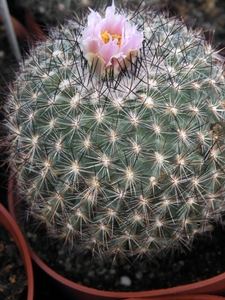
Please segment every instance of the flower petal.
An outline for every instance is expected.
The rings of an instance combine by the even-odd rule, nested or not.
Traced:
[[[141,47],[143,39],[143,32],[139,32],[136,26],[129,23],[127,15],[116,13],[115,5],[113,0],[112,5],[106,8],[105,16],[103,19],[99,13],[90,9],[91,12],[88,17],[88,23],[82,34],[81,43],[80,45],[84,56],[88,61],[88,65],[93,65],[93,61],[95,62],[100,61],[100,67],[96,68],[99,74],[100,69],[102,72],[102,76],[110,71],[109,67],[114,74],[119,72],[121,68],[129,68],[136,58],[138,51]],[[103,62],[104,62],[104,66],[102,67]]]

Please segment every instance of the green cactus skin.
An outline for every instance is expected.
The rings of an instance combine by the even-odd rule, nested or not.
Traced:
[[[101,256],[150,257],[166,254],[167,250],[176,249],[183,245],[189,248],[195,236],[212,229],[212,223],[221,223],[225,209],[225,133],[225,86],[223,60],[215,49],[206,42],[200,31],[190,30],[179,20],[149,11],[138,12],[134,13],[129,11],[131,22],[137,23],[140,30],[144,30],[145,40],[138,59],[129,70],[122,71],[118,78],[102,80],[94,76],[88,68],[79,46],[79,41],[84,25],[71,21],[60,29],[53,30],[45,43],[40,43],[23,62],[11,89],[5,109],[6,115],[7,138],[10,144],[9,159],[12,172],[16,177],[17,183],[21,198],[25,200],[29,209],[29,213],[46,226],[49,235],[65,242],[71,251],[90,251]]]

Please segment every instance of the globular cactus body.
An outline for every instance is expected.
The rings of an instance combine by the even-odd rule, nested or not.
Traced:
[[[84,26],[72,21],[60,29],[53,30],[46,42],[38,45],[24,62],[14,83],[6,105],[8,138],[10,142],[10,165],[15,174],[21,197],[26,200],[30,213],[45,224],[49,234],[59,239],[64,239],[72,249],[90,249],[95,253],[106,255],[122,254],[126,256],[154,256],[175,248],[182,244],[189,246],[195,235],[210,230],[212,222],[221,222],[225,207],[225,134],[225,85],[221,58],[205,40],[200,32],[190,30],[178,20],[150,12],[129,13],[132,17],[130,22],[138,25],[139,30],[144,30],[144,41],[138,57],[128,70],[122,70],[118,77],[101,79],[89,70],[79,45]]]

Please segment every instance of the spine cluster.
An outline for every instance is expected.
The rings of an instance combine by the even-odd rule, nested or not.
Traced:
[[[45,224],[49,234],[65,241],[71,249],[89,250],[100,255],[147,256],[151,257],[183,245],[189,246],[195,235],[210,230],[213,222],[221,222],[225,208],[225,133],[225,86],[223,62],[218,53],[205,40],[200,32],[189,30],[179,20],[150,12],[129,13],[132,21],[144,32],[145,39],[138,58],[129,70],[125,70],[116,78],[103,80],[95,77],[90,71],[78,44],[84,26],[73,20],[60,29],[54,29],[46,42],[38,45],[24,62],[13,85],[5,107],[7,118],[6,124],[10,143],[10,165],[15,174],[21,197],[26,201],[32,215]]]

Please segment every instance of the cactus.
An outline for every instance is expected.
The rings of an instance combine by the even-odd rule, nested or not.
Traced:
[[[118,255],[140,258],[144,256],[151,258],[182,246],[190,247],[195,236],[212,229],[214,223],[221,223],[225,209],[225,171],[224,167],[225,153],[225,86],[223,60],[211,44],[206,42],[200,30],[190,30],[180,20],[147,10],[127,11],[129,22],[137,26],[137,30],[144,33],[144,40],[136,60],[131,60],[129,68],[123,66],[117,76],[98,76],[83,55],[81,44],[82,34],[86,26],[86,18],[82,21],[71,20],[61,28],[53,29],[46,41],[39,44],[22,63],[5,105],[7,136],[9,144],[9,161],[12,172],[15,176],[21,198],[25,200],[29,213],[46,226],[49,235],[65,242],[69,250],[88,251],[101,256],[114,257]]]

